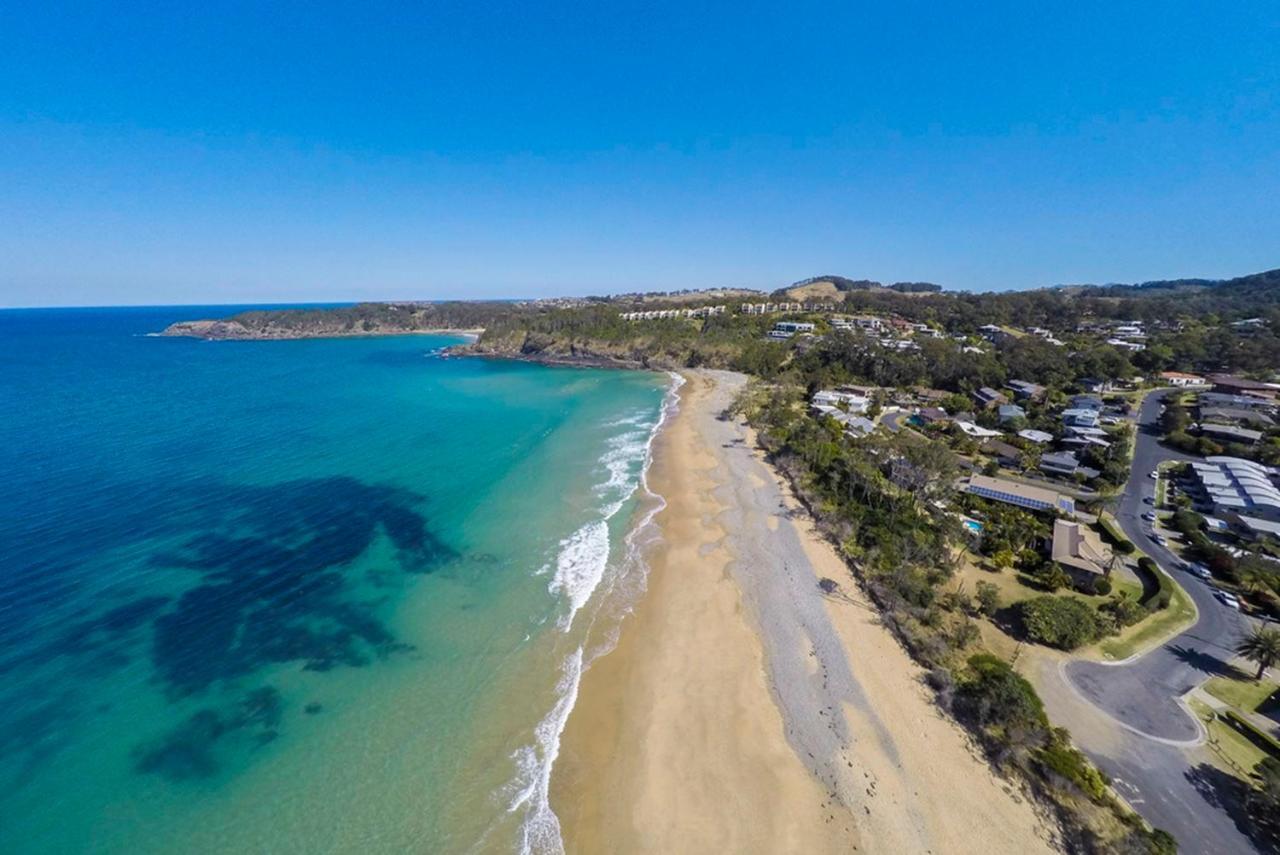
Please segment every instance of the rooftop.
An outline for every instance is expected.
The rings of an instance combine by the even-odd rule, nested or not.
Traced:
[[[1111,557],[1093,532],[1079,523],[1058,518],[1054,523],[1051,556],[1053,561],[1074,568],[1105,576]]]
[[[1053,490],[1015,481],[975,474],[970,476],[968,482],[968,490],[980,495],[994,493],[1069,513],[1074,513],[1074,502],[1071,498]]]

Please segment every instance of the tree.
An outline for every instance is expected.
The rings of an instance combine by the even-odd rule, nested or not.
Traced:
[[[1006,749],[1015,749],[1042,743],[1047,735],[1048,723],[1042,704],[1033,687],[1007,663],[989,654],[977,654],[969,658],[967,672],[962,678],[955,697],[955,709],[960,718],[980,728]]]
[[[1280,662],[1280,630],[1267,627],[1255,627],[1253,631],[1236,645],[1235,652],[1242,656],[1247,660],[1258,665],[1258,670],[1254,680],[1259,681],[1264,677],[1266,669]]]
[[[999,587],[991,582],[979,581],[976,587],[976,595],[980,612],[985,615],[990,616],[996,612],[1000,605]]]

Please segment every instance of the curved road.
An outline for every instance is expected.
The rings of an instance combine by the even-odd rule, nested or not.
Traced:
[[[1222,669],[1234,657],[1233,646],[1248,629],[1248,618],[1214,599],[1211,586],[1179,568],[1181,562],[1169,550],[1153,541],[1151,526],[1140,518],[1142,513],[1152,508],[1144,500],[1154,496],[1155,481],[1148,475],[1162,461],[1195,459],[1158,444],[1158,421],[1161,402],[1167,391],[1148,394],[1139,413],[1132,470],[1115,515],[1125,534],[1183,586],[1200,612],[1196,625],[1157,648],[1123,665],[1076,661],[1065,667],[1072,684],[1089,700],[1126,725],[1156,739],[1189,743],[1201,736],[1196,722],[1178,703],[1176,699]]]
[[[1084,739],[1081,746],[1113,780],[1116,787],[1149,822],[1176,835],[1182,853],[1244,853],[1260,851],[1245,832],[1249,823],[1219,779],[1207,772],[1205,749],[1191,747],[1202,737],[1197,723],[1177,700],[1187,691],[1225,667],[1233,656],[1232,645],[1247,629],[1248,619],[1213,599],[1211,586],[1181,570],[1174,555],[1151,539],[1150,526],[1141,520],[1146,497],[1154,495],[1154,482],[1148,475],[1161,460],[1192,459],[1158,444],[1158,420],[1161,402],[1167,390],[1146,397],[1139,414],[1133,466],[1116,514],[1124,533],[1186,588],[1200,613],[1194,626],[1159,647],[1125,663],[1069,662],[1062,673],[1077,694],[1127,728],[1104,740]],[[1071,715],[1070,704],[1059,708],[1064,715]]]

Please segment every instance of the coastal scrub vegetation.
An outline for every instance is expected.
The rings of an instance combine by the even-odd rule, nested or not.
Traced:
[[[786,476],[827,537],[835,544],[882,613],[884,622],[918,661],[930,668],[929,681],[941,703],[972,731],[997,766],[1018,773],[1037,794],[1056,809],[1072,849],[1084,852],[1170,853],[1177,850],[1168,834],[1150,828],[1109,794],[1101,774],[1071,745],[1067,732],[1051,728],[1035,688],[1004,661],[983,650],[975,618],[1000,611],[998,590],[979,585],[976,599],[947,589],[958,569],[963,534],[958,515],[947,509],[960,471],[958,458],[946,447],[905,431],[847,442],[836,422],[809,417],[802,405],[806,384],[755,382],[733,406],[758,428],[759,442]],[[1078,600],[1047,596],[1033,600],[1021,613],[1035,639],[1069,649],[1097,638],[1108,618]],[[1002,508],[992,515],[991,548],[1011,563],[1037,554],[1030,548],[1048,527],[1033,515]],[[1112,607],[1112,626],[1133,620],[1142,607],[1120,596]]]

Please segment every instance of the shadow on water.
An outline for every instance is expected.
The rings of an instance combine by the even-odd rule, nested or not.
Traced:
[[[367,484],[346,476],[259,486],[204,484],[165,489],[165,501],[112,511],[97,531],[110,533],[82,563],[124,546],[160,539],[179,545],[149,558],[150,567],[170,578],[198,577],[193,585],[172,596],[149,591],[95,612],[77,612],[47,644],[24,644],[0,662],[0,673],[63,659],[73,672],[103,676],[149,654],[153,679],[173,703],[210,695],[212,703],[163,736],[136,747],[135,769],[177,781],[208,776],[219,769],[214,748],[232,734],[249,735],[252,744],[265,744],[279,735],[284,705],[276,690],[266,685],[244,695],[242,685],[265,667],[294,663],[317,673],[340,667],[363,667],[410,647],[396,639],[379,616],[380,599],[368,597],[368,588],[399,586],[384,567],[377,574],[355,573],[355,561],[384,535],[395,550],[400,576],[428,573],[456,554],[433,533],[420,509],[424,497],[399,488]],[[32,578],[32,593],[17,608],[69,607],[79,592],[77,577],[84,569],[67,562],[42,579]],[[51,718],[32,708],[0,716],[0,742],[21,751],[18,735],[35,727],[64,729],[71,714]],[[10,580],[9,593],[22,593]]]

